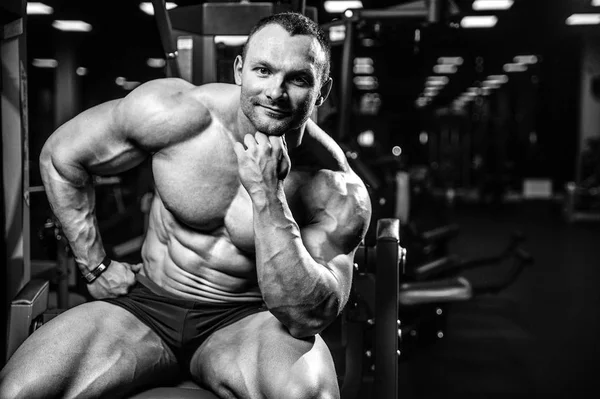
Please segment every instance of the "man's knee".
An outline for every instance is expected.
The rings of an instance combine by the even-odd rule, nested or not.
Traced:
[[[282,390],[283,397],[291,399],[339,399],[340,395],[336,375],[330,376],[329,373],[318,374],[314,372],[306,372],[304,373],[294,373],[285,385]]]

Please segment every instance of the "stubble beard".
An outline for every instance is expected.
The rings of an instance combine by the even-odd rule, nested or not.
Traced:
[[[298,128],[304,124],[308,119],[311,113],[308,113],[298,120],[298,111],[295,112],[289,117],[284,120],[271,119],[265,116],[260,114],[258,110],[261,106],[260,102],[250,97],[245,97],[242,91],[241,107],[242,111],[256,130],[268,135],[277,136],[282,136],[290,131]],[[303,110],[299,112],[307,112]]]

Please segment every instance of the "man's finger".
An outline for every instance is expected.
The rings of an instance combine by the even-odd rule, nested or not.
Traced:
[[[262,146],[266,146],[270,147],[271,146],[269,142],[269,140],[270,140],[268,136],[260,132],[256,132],[255,136],[254,137],[257,143]]]
[[[244,137],[244,143],[248,149],[255,148],[257,143],[254,137],[250,134],[246,134]]]
[[[284,149],[283,140],[282,142],[282,137],[274,136],[269,136],[268,139],[271,146],[274,154],[277,154],[278,158],[280,157],[282,152]]]
[[[239,142],[235,142],[234,145],[234,152],[235,152],[238,159],[242,156],[245,150],[244,146],[240,143]]]

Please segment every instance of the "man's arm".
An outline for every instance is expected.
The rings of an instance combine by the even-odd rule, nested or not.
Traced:
[[[364,237],[370,220],[371,208],[368,194],[362,182],[354,174],[333,172],[320,172],[306,189],[305,199],[316,212],[309,225],[299,228],[291,213],[286,200],[282,184],[276,195],[263,201],[254,201],[254,224],[259,284],[268,308],[289,330],[292,335],[299,338],[319,333],[339,315],[348,300],[352,279],[354,252]]]
[[[101,262],[105,255],[95,214],[95,202],[91,175],[114,175],[140,164],[150,153],[158,151],[175,138],[173,132],[183,129],[177,121],[189,122],[189,117],[183,119],[194,105],[180,95],[183,90],[189,90],[188,84],[182,81],[153,81],[139,87],[123,99],[107,102],[83,112],[57,129],[45,143],[40,156],[40,170],[50,205],[60,223],[82,273],[88,273]],[[109,276],[113,268],[109,268],[105,274]],[[105,279],[103,274],[98,280]]]

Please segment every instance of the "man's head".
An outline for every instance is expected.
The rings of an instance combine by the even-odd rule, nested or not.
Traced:
[[[305,123],[315,107],[321,105],[325,100],[331,87],[331,81],[329,77],[330,61],[330,47],[325,35],[318,25],[301,14],[293,13],[281,13],[263,19],[252,29],[242,54],[235,59],[234,72],[236,84],[241,86],[240,108],[257,130],[270,135],[281,135],[290,130],[299,128]]]
[[[325,82],[329,79],[331,51],[330,43],[326,34],[320,26],[316,23],[302,14],[290,12],[285,12],[269,16],[262,19],[253,27],[249,34],[242,51],[242,58],[245,59],[249,45],[254,34],[269,24],[276,24],[284,28],[291,36],[300,35],[304,35],[312,37],[316,39],[324,52],[325,57],[325,61],[322,66],[321,82]]]

